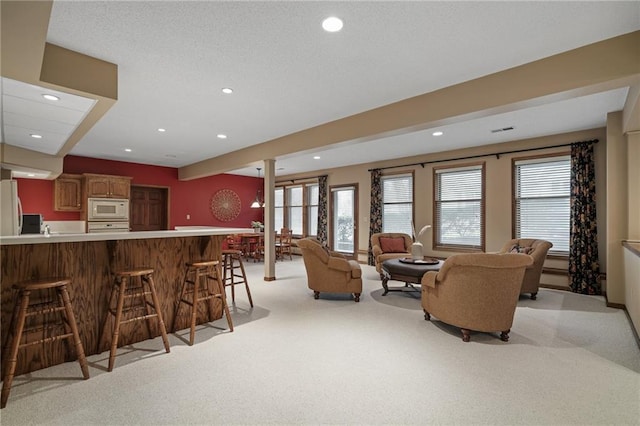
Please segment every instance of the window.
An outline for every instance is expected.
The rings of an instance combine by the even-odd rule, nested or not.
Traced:
[[[275,227],[274,231],[279,231],[284,225],[284,188],[275,188],[274,197],[274,227]]]
[[[462,167],[434,169],[435,219],[435,248],[454,249],[484,250],[484,163]]]
[[[288,218],[287,225],[289,229],[291,229],[294,235],[303,235],[303,189],[301,185],[296,187],[291,187],[287,188],[287,206]]]
[[[282,185],[275,188],[275,198],[274,202],[275,216],[274,225],[277,232],[286,227],[292,230],[294,236],[298,237],[313,236],[317,235],[317,223],[319,192],[319,186],[316,181],[315,183],[310,183],[291,185]]]
[[[528,238],[543,239],[551,242],[553,246],[549,253],[559,255],[568,255],[570,234],[570,177],[571,171],[570,156],[565,155],[554,157],[543,157],[524,159],[514,161],[514,238]]]
[[[318,209],[319,195],[319,184],[311,184],[306,187],[307,191],[307,236],[317,236]]]
[[[383,203],[382,208],[382,226],[383,232],[392,232],[405,233],[413,236],[413,174],[403,174],[397,175],[384,176],[381,178]]]

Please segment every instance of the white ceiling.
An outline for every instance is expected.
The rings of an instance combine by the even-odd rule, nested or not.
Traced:
[[[119,100],[70,152],[75,155],[174,167],[187,165],[347,116],[640,29],[640,2],[324,2],[112,1],[54,1],[47,41],[118,65]],[[320,152],[288,155],[276,160],[277,175],[308,172],[341,166],[605,126],[606,113],[622,109],[628,89],[624,88],[441,127],[445,134],[437,139],[430,135],[433,129],[356,144],[347,144]],[[332,34],[322,31],[321,20],[330,15],[340,16],[345,22],[343,31]],[[21,145],[23,139],[7,126],[5,115],[4,131],[7,144]],[[256,176],[255,164],[233,172]],[[491,129],[513,126],[513,131],[492,134]],[[234,88],[233,95],[222,94],[222,87]],[[229,136],[224,141],[215,137],[219,132]]]
[[[0,82],[2,89],[2,109],[1,120],[4,139],[12,145],[53,155],[57,153],[94,105],[95,100],[54,90],[48,89],[3,77]],[[43,98],[44,94],[56,96],[60,99],[54,102]],[[35,138],[31,135],[40,135],[41,139]]]

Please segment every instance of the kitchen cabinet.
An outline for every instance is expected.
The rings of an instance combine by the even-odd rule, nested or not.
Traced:
[[[54,182],[54,211],[81,211],[83,206],[82,204],[83,176],[81,175],[67,174],[61,174]]]
[[[116,198],[129,199],[130,195],[131,177],[105,175],[91,174],[84,174],[85,178],[85,184],[86,198]]]

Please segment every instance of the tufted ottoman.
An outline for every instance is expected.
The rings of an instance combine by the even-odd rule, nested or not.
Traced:
[[[382,285],[384,289],[383,297],[390,291],[403,291],[406,289],[414,290],[412,284],[420,284],[423,276],[427,271],[438,271],[444,262],[436,259],[426,258],[422,261],[414,261],[408,259],[393,259],[385,260],[382,264],[382,276],[383,274]],[[402,281],[406,283],[404,287],[389,288],[387,284],[389,280]]]

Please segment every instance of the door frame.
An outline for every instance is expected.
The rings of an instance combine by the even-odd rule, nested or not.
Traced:
[[[350,259],[358,259],[358,249],[359,217],[358,207],[359,193],[358,183],[349,183],[351,184],[329,185],[329,219],[328,223],[329,227],[328,232],[330,247],[335,251],[334,231],[333,233],[334,221],[334,191],[343,188],[353,188],[353,211],[354,219],[353,252],[350,256],[345,253],[346,257]]]

